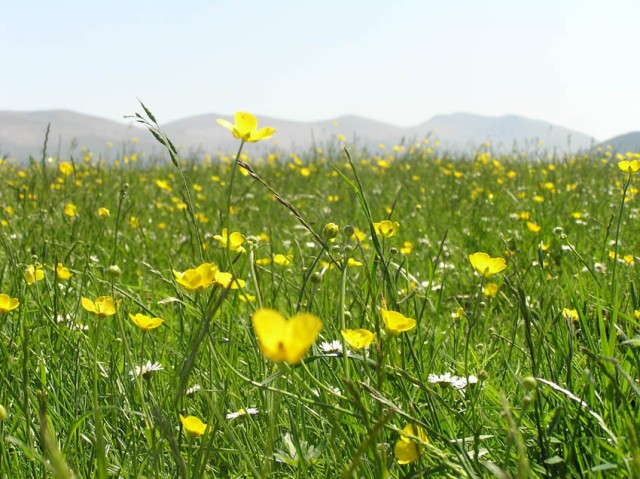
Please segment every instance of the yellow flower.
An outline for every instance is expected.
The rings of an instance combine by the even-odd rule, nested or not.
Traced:
[[[109,218],[110,214],[110,212],[107,208],[101,207],[98,209],[98,213],[100,217],[100,218],[105,219]]]
[[[234,290],[245,287],[246,283],[244,280],[237,278],[234,279],[231,273],[218,271],[214,274],[215,283],[221,287]]]
[[[76,206],[72,203],[67,203],[64,208],[64,214],[69,217],[75,217],[77,214],[77,210]]]
[[[28,265],[24,272],[24,278],[28,285],[32,285],[36,282],[44,279],[44,273],[42,265],[33,266],[35,265]]]
[[[232,132],[235,138],[250,142],[256,142],[261,140],[270,138],[275,132],[275,128],[268,127],[257,130],[257,120],[254,115],[244,112],[236,112],[234,117],[235,121],[235,125],[223,119],[218,119],[217,123]]]
[[[491,297],[496,297],[499,289],[498,285],[494,283],[487,283],[484,287],[483,292],[484,296]]]
[[[71,163],[67,162],[61,162],[59,166],[60,171],[63,175],[68,176],[72,174],[74,170],[73,166]]]
[[[150,330],[154,329],[160,326],[164,321],[163,319],[156,317],[152,317],[145,315],[141,313],[137,313],[136,315],[128,314],[131,320],[141,331],[146,332]]]
[[[397,232],[400,226],[398,222],[392,222],[389,220],[384,220],[373,224],[376,233],[379,237],[384,238],[390,238],[394,236]]]
[[[218,271],[218,269],[216,265],[212,263],[204,263],[193,269],[189,269],[183,272],[173,271],[176,282],[188,292],[197,292],[205,289],[213,284],[215,280],[215,276]]]
[[[304,355],[318,336],[322,328],[322,321],[314,315],[307,313],[298,313],[288,320],[275,310],[260,308],[252,316],[253,330],[257,337],[261,352],[266,358],[278,363],[283,362],[294,364],[299,363]]]
[[[531,232],[538,233],[541,229],[541,228],[537,223],[529,221],[527,221],[527,227]]]
[[[157,187],[168,192],[172,192],[173,191],[168,181],[166,180],[164,180],[158,179],[154,181]]]
[[[96,299],[95,302],[87,298],[83,297],[81,299],[81,303],[83,308],[87,311],[96,314],[98,317],[103,318],[116,314],[116,303],[111,297],[107,296],[101,296]]]
[[[362,262],[350,257],[347,261],[347,266],[350,267],[360,267],[364,264]]]
[[[382,318],[385,324],[387,332],[392,335],[398,335],[402,332],[411,330],[415,328],[417,323],[414,319],[406,317],[399,312],[383,309],[381,311]]]
[[[293,257],[293,255],[288,255],[286,256],[282,254],[279,253],[273,256],[273,263],[274,263],[280,266],[284,266],[285,267],[290,265],[292,261]]]
[[[623,160],[618,163],[618,168],[622,171],[626,173],[634,174],[640,171],[640,160]]]
[[[420,455],[420,446],[414,442],[417,438],[422,444],[428,444],[429,441],[425,431],[420,427],[416,425],[414,433],[414,427],[410,424],[409,424],[403,428],[400,439],[395,445],[394,450],[394,456],[399,464],[408,464],[419,459]]]
[[[371,332],[365,329],[342,329],[341,332],[342,336],[348,345],[355,350],[358,350],[370,346],[376,337],[376,333]]]
[[[196,417],[190,415],[185,417],[180,414],[180,420],[188,438],[193,439],[198,436],[204,435],[207,431],[208,426],[203,421]]]
[[[463,307],[461,306],[459,306],[451,315],[454,320],[459,320],[465,315],[465,311]]]
[[[17,298],[11,298],[6,294],[2,293],[4,294],[0,294],[0,314],[4,315],[15,309],[19,306],[19,302]]]
[[[469,255],[469,259],[474,269],[481,275],[487,277],[494,275],[501,272],[507,267],[505,259],[500,257],[492,258],[487,254],[482,252],[479,252]]]
[[[56,268],[56,273],[57,279],[61,281],[69,279],[72,275],[68,268],[64,267],[64,265],[60,262],[58,262]]]
[[[354,231],[351,237],[351,238],[355,240],[355,241],[362,242],[366,240],[367,236],[363,231],[356,227],[354,227],[353,230]]]
[[[573,309],[563,308],[561,313],[564,319],[570,320],[573,322],[579,322],[579,315],[576,309]]]
[[[245,236],[238,232],[232,232],[231,235],[228,235],[227,228],[222,228],[222,235],[214,235],[214,238],[222,247],[227,248],[227,247],[232,251],[236,251],[239,253],[243,253],[247,250],[241,245],[245,242]]]

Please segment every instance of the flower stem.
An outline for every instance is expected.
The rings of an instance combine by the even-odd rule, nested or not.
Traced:
[[[242,139],[239,146],[238,150],[233,161],[233,163],[230,177],[227,192],[227,212],[225,222],[225,226],[227,231],[226,240],[226,247],[227,261],[230,268],[232,264],[231,257],[230,242],[231,228],[230,224],[231,212],[231,201],[233,185],[236,174],[238,163],[245,141],[246,140]]]
[[[615,289],[616,281],[616,270],[618,259],[618,255],[619,239],[622,217],[623,210],[626,198],[627,191],[630,185],[632,177],[632,173],[630,173],[624,187],[621,202],[618,218],[616,229],[616,234],[614,248],[614,253],[612,273],[611,288],[611,298],[613,299],[616,293]]]
[[[346,329],[345,301],[346,291],[346,283],[347,263],[344,259],[341,270],[340,284],[339,301],[340,329],[342,330]],[[345,376],[348,381],[350,378],[350,374],[347,344],[344,338],[342,338],[342,347],[344,371]]]

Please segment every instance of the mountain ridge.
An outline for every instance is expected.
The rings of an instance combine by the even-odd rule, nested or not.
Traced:
[[[590,135],[544,121],[513,114],[498,116],[487,116],[463,112],[456,112],[449,114],[439,114],[415,126],[401,126],[356,115],[344,115],[331,119],[311,121],[298,121],[258,115],[259,127],[268,126],[276,128],[277,133],[272,140],[260,143],[262,148],[276,145],[280,148],[298,150],[337,141],[338,135],[342,135],[349,142],[355,142],[356,146],[374,149],[381,143],[391,146],[403,141],[420,141],[427,137],[439,140],[442,147],[455,151],[467,151],[487,141],[497,148],[509,151],[516,145],[527,148],[542,147],[548,150],[573,151],[592,147],[597,142]],[[42,149],[47,124],[52,124],[49,140],[49,153],[63,155],[76,154],[76,149],[84,146],[96,155],[112,157],[137,143],[136,148],[152,154],[163,150],[151,134],[130,118],[121,122],[64,109],[32,111],[0,110],[0,155],[24,159],[31,155],[37,156]],[[204,113],[167,122],[160,125],[175,145],[186,151],[202,151],[213,153],[219,150],[233,153],[238,143],[227,131],[216,124],[218,117],[233,121],[232,115]]]

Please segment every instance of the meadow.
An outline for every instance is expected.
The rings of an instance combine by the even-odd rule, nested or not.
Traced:
[[[340,141],[295,155],[275,149],[257,156],[254,143],[277,138],[278,132],[257,128],[251,115],[237,115],[235,124],[220,124],[238,139],[239,152],[184,160],[147,109],[137,117],[167,149],[167,158],[150,159],[133,146],[113,162],[94,158],[89,151],[68,159],[36,155],[28,165],[4,159],[0,171],[0,478],[201,478],[640,477],[640,340],[638,171],[640,155],[604,149],[570,156],[536,152],[497,155],[489,144],[466,156],[452,155],[427,139],[365,151]]]

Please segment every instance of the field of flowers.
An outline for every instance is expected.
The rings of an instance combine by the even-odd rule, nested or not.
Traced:
[[[154,160],[134,149],[110,163],[93,157],[48,158],[45,153],[25,166],[5,159],[0,166],[0,477],[15,478],[205,478],[210,478],[640,477],[640,300],[638,293],[640,218],[637,178],[640,155],[601,151],[561,157],[518,153],[496,156],[488,144],[467,157],[452,156],[427,140],[365,152],[339,142],[297,155],[274,150],[257,157],[254,143],[278,136],[271,128],[258,129],[253,115],[237,113],[235,124],[220,121],[238,140],[239,153],[184,160],[147,110],[137,117],[167,149],[168,158]]]

